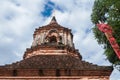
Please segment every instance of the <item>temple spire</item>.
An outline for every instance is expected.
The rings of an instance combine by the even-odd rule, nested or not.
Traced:
[[[54,15],[51,20],[50,24],[55,23],[57,23],[57,21]]]

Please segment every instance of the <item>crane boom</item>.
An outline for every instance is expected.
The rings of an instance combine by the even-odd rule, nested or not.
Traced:
[[[120,59],[120,48],[117,42],[116,41],[115,37],[114,39],[112,32],[113,34],[112,27],[110,25],[103,23],[99,23],[101,24],[97,24],[99,30],[104,33],[110,43],[118,58]]]

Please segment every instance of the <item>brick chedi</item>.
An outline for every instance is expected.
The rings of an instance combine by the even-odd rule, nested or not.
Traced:
[[[36,30],[34,33],[34,39],[33,41],[32,46],[29,50],[28,48],[24,55],[24,59],[34,56],[39,55],[70,55],[78,57],[81,57],[78,51],[76,50],[75,50],[73,42],[73,36],[70,29],[66,28],[63,27],[59,25],[56,21],[55,17],[53,17],[53,18],[49,24],[45,26],[41,27],[40,27],[37,29]]]
[[[62,80],[109,80],[109,77],[113,69],[112,66],[98,66],[87,62],[82,60],[82,56],[80,54],[77,49],[75,49],[73,41],[73,36],[70,29],[64,27],[58,24],[54,16],[51,21],[48,25],[40,27],[36,29],[33,35],[33,39],[32,46],[29,48],[27,48],[23,56],[23,60],[13,63],[8,65],[0,66],[0,80],[41,80],[57,80],[55,79]]]

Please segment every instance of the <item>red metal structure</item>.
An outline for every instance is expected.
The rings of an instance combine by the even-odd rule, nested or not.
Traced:
[[[110,25],[103,23],[99,23],[101,24],[97,24],[99,30],[104,33],[107,38],[109,41],[112,47],[119,59],[120,59],[120,48],[116,41],[117,40],[113,37],[112,32],[113,34],[112,27]]]

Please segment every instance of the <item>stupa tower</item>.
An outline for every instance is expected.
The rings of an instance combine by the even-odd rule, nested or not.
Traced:
[[[41,80],[57,80],[55,79],[64,80],[109,80],[109,77],[113,69],[112,66],[98,66],[88,62],[82,60],[82,57],[77,49],[75,49],[73,41],[73,36],[70,29],[64,27],[58,24],[56,19],[54,15],[53,17],[49,24],[45,26],[40,27],[36,29],[33,35],[33,41],[31,47],[26,49],[25,54],[24,52],[23,60],[13,63],[8,65],[0,66],[0,80]]]
[[[24,59],[34,56],[39,55],[69,55],[77,57],[75,58],[80,58],[80,59],[82,58],[78,51],[78,50],[75,49],[73,41],[73,36],[70,29],[63,27],[57,23],[55,16],[54,15],[51,21],[48,25],[40,27],[39,28],[35,30],[33,38],[34,38],[31,48],[26,50],[26,51],[24,55]]]

